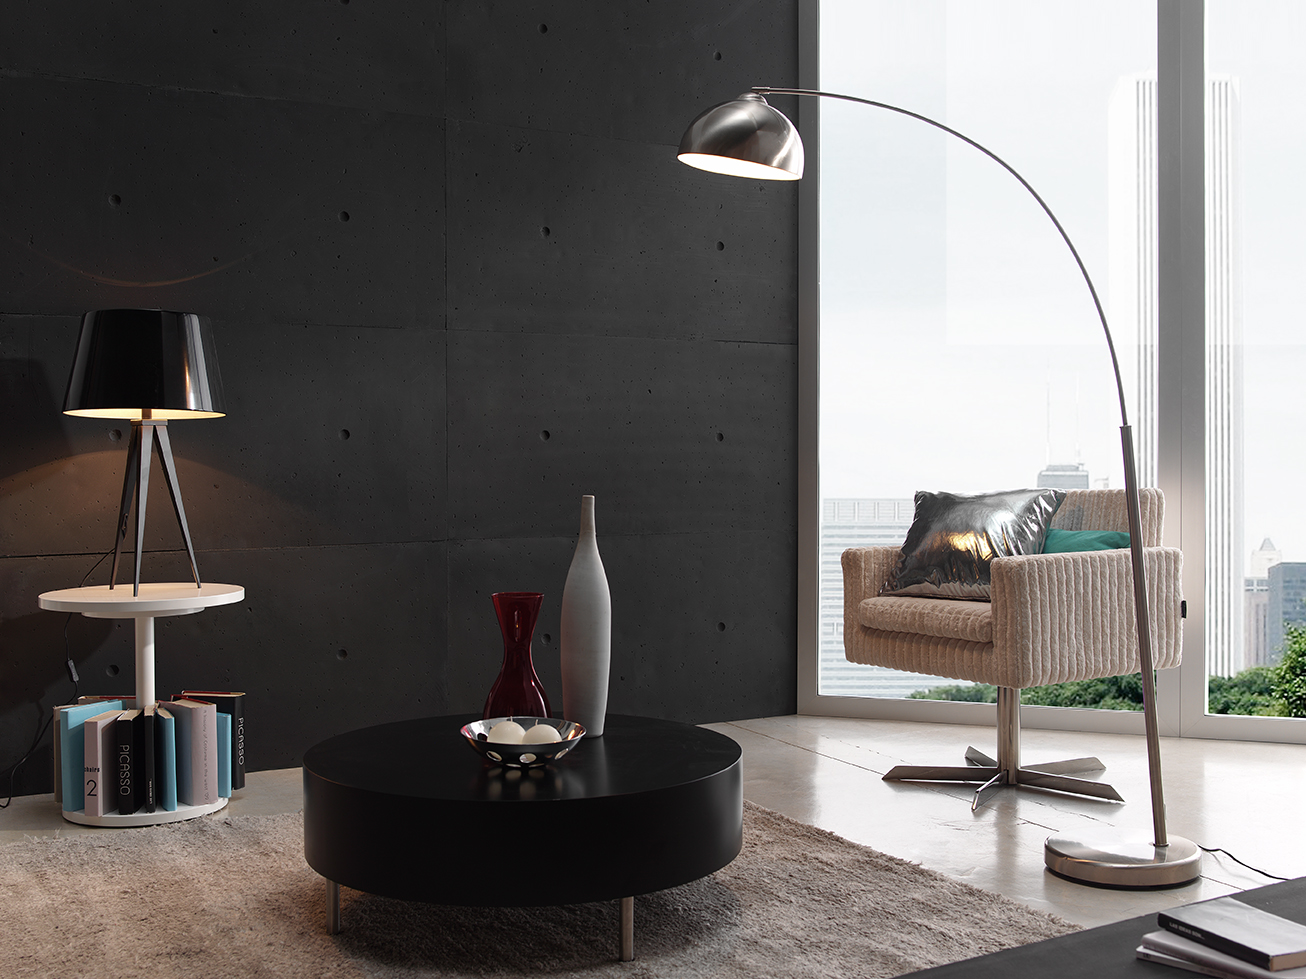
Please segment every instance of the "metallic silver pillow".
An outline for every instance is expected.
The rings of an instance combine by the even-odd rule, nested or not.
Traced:
[[[914,596],[988,601],[990,597],[990,562],[995,557],[1040,553],[1050,521],[1067,494],[1059,489],[1027,489],[970,496],[920,491],[916,493],[914,521],[908,533],[901,554],[887,582],[880,589],[879,595]]]

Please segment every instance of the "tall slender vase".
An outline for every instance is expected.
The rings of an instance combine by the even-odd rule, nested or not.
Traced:
[[[550,717],[551,713],[548,698],[534,669],[531,654],[532,637],[542,602],[543,594],[531,592],[502,592],[491,595],[504,641],[504,655],[500,672],[487,698],[483,713],[483,718],[508,716]]]
[[[611,607],[610,592],[596,540],[593,495],[582,496],[580,535],[563,591],[560,628],[564,718],[581,724],[585,729],[587,738],[601,736],[604,729],[609,684],[611,641]]]

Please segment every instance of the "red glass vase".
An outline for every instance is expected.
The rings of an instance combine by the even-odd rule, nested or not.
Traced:
[[[548,698],[533,667],[531,652],[532,637],[542,603],[543,593],[523,592],[502,592],[493,594],[492,598],[504,641],[504,654],[501,669],[488,695],[483,712],[483,718],[510,716],[549,717],[551,712]]]

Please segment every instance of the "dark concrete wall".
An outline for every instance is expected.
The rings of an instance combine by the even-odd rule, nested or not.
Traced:
[[[537,670],[559,709],[558,609],[585,492],[596,494],[599,537],[615,608],[610,709],[699,722],[789,712],[795,708],[796,188],[728,179],[679,166],[673,148],[693,115],[758,83],[797,83],[796,1],[278,0],[274,3],[75,0],[11,0],[0,47],[0,772],[26,750],[51,705],[65,702],[64,630],[86,694],[132,691],[132,624],[38,611],[40,592],[78,585],[111,541],[124,457],[123,423],[64,417],[60,410],[81,313],[88,308],[155,307],[201,312],[214,319],[229,416],[170,426],[203,577],[246,586],[244,604],[158,621],[158,693],[215,685],[249,691],[253,770],[290,766],[317,740],[360,725],[446,711],[479,711],[503,652],[489,596],[495,590],[540,590],[547,596],[534,643]],[[154,484],[143,578],[185,581],[189,575],[164,490]],[[16,780],[19,793],[50,790],[48,737]]]

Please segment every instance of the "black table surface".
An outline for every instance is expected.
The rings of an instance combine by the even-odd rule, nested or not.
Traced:
[[[584,738],[569,754],[544,767],[508,771],[489,763],[460,735],[460,728],[480,715],[469,714],[399,721],[348,732],[325,740],[304,753],[304,771],[360,793],[374,793],[379,804],[398,798],[451,802],[578,800],[647,792],[677,786],[715,775],[739,761],[742,751],[732,739],[710,730],[683,723],[643,717],[608,715],[601,738]]]
[[[1056,938],[971,959],[910,973],[912,979],[1059,979],[1175,979],[1191,974],[1167,965],[1139,960],[1135,956],[1135,950],[1145,934],[1158,929],[1156,913],[1152,913]],[[1235,895],[1239,900],[1306,925],[1306,877],[1249,890]]]
[[[303,762],[305,855],[310,867],[336,883],[387,896],[452,904],[521,906],[576,903],[645,894],[700,878],[730,863],[742,847],[742,749],[725,735],[680,722],[609,714],[602,738],[584,739],[569,753],[544,767],[512,770],[489,762],[460,735],[460,727],[478,715],[457,715],[386,723],[333,737],[306,751]]]

